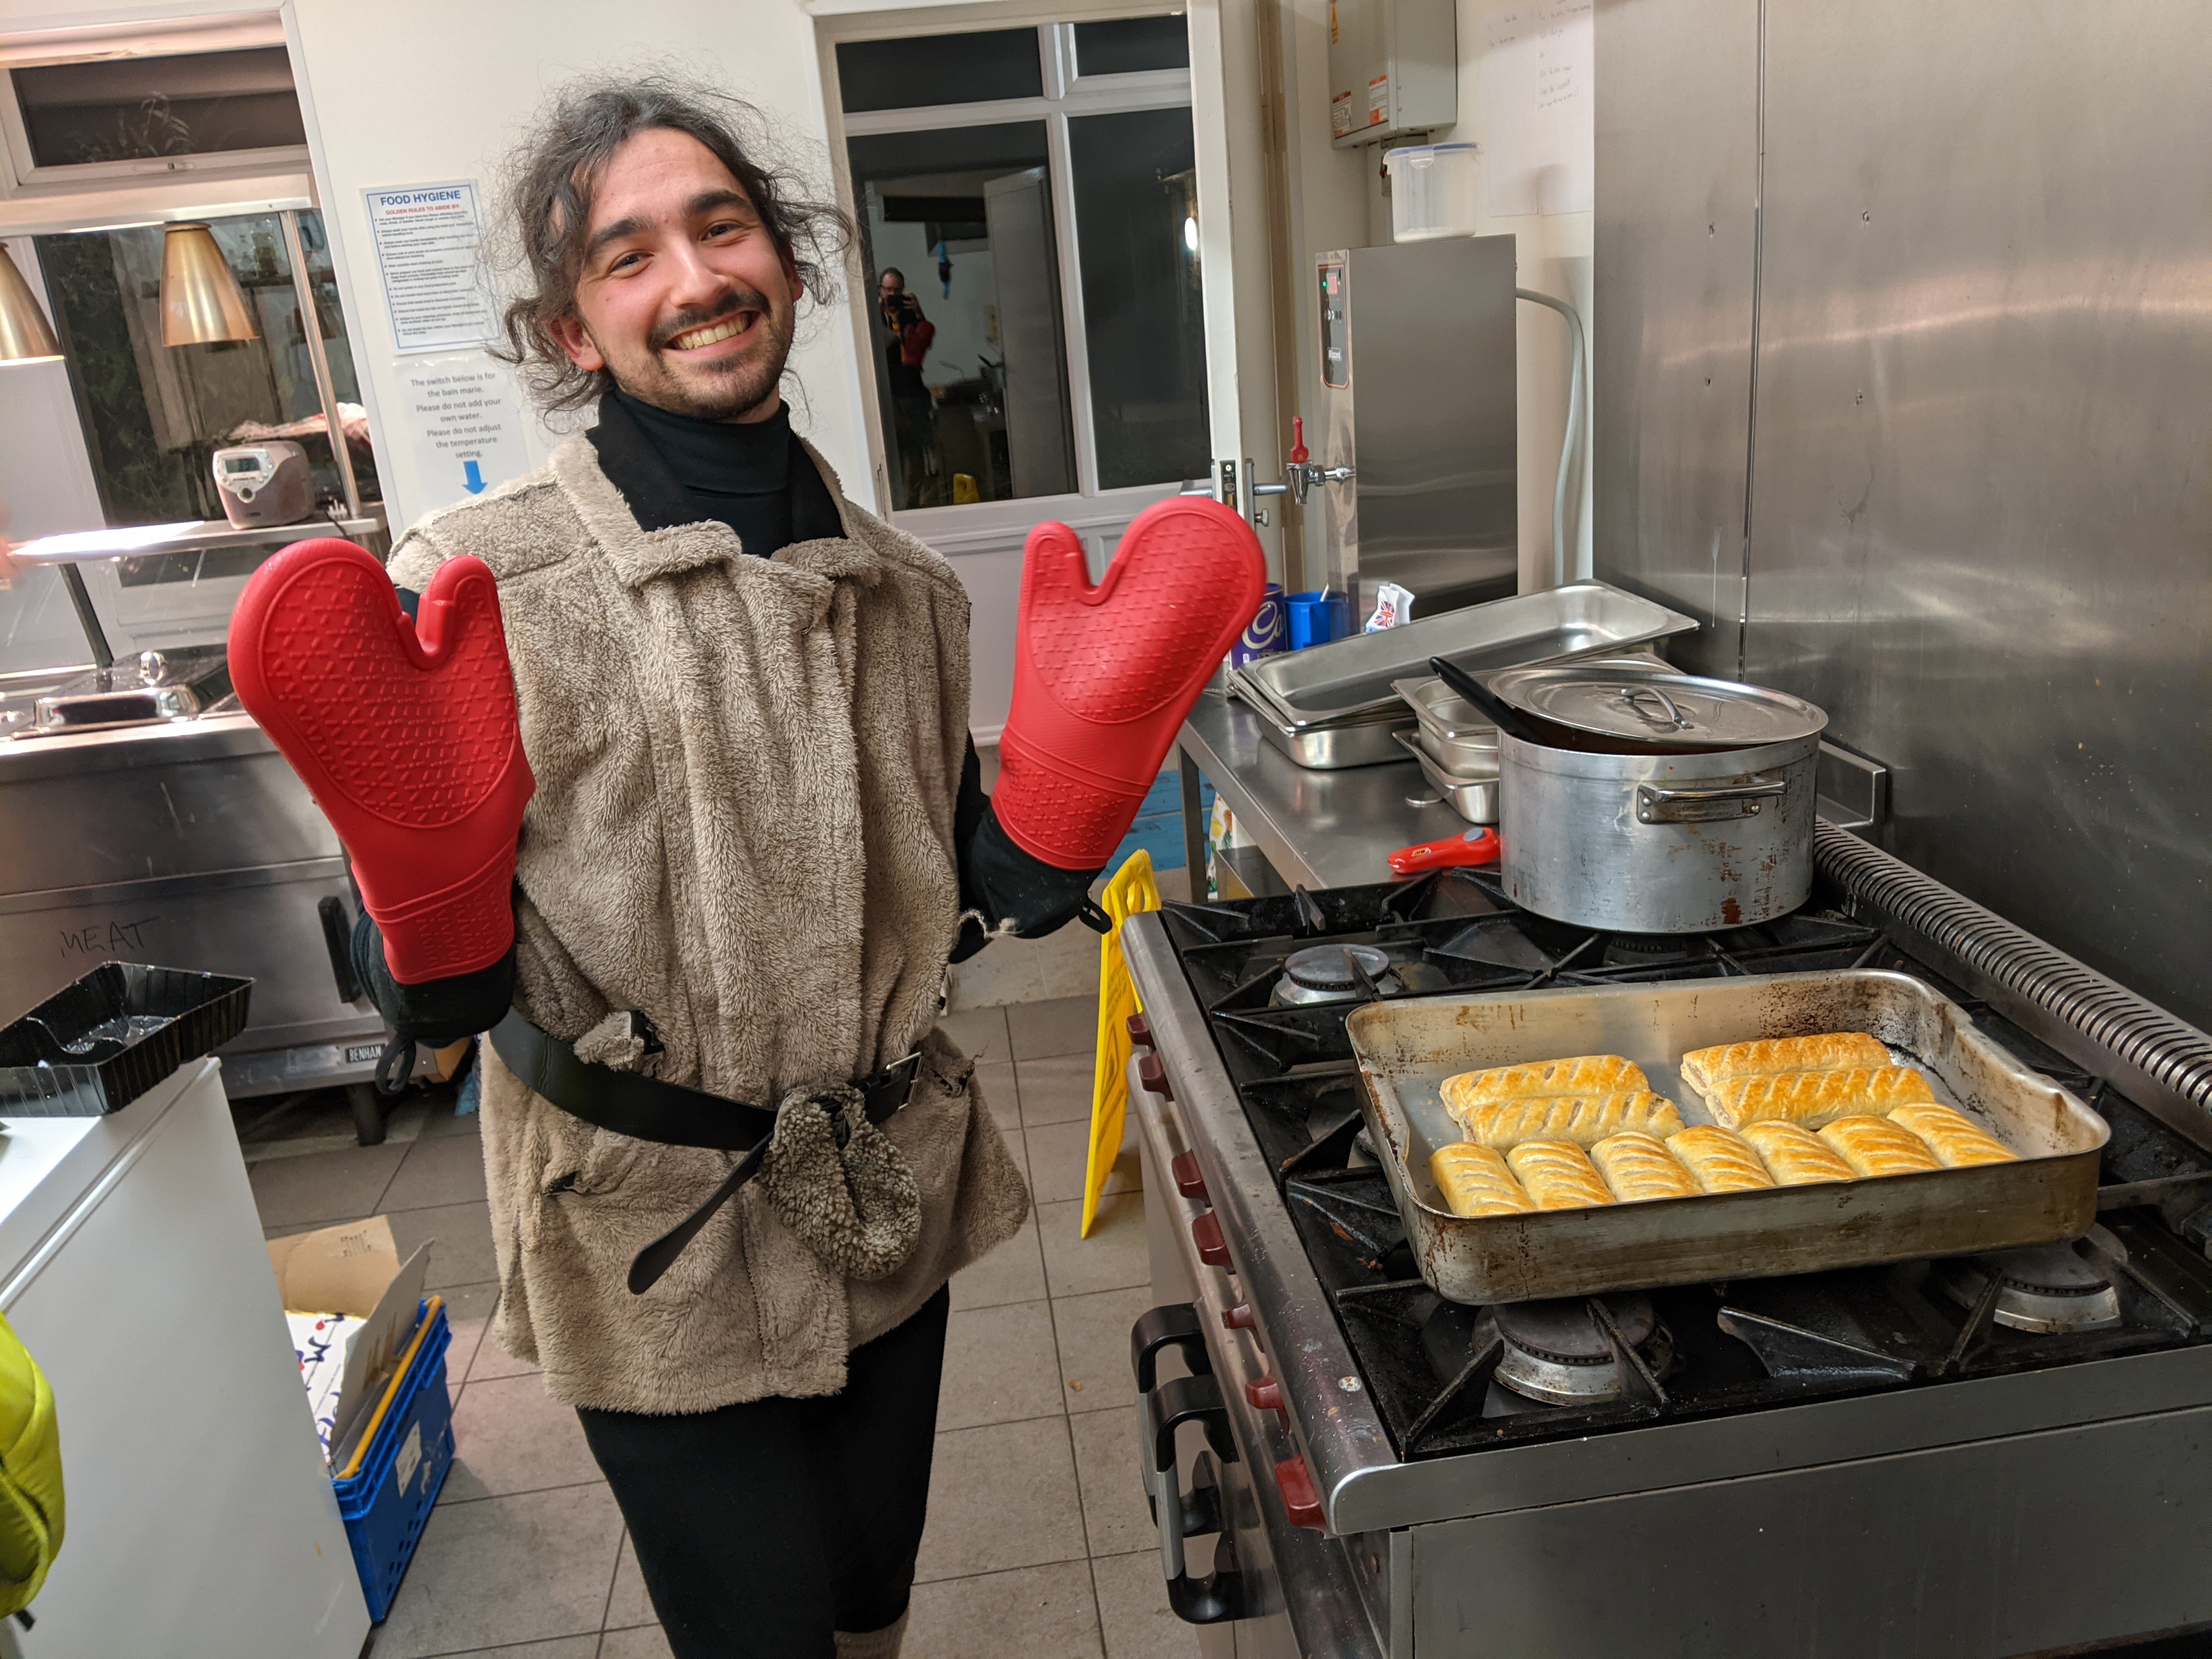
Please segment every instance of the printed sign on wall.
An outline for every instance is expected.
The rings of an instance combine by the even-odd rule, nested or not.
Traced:
[[[403,421],[412,440],[420,497],[425,510],[445,507],[477,495],[531,470],[532,461],[525,436],[525,418],[508,369],[477,353],[410,361],[398,366],[404,397]]]
[[[365,191],[364,194],[384,295],[398,351],[406,353],[483,343],[498,337],[496,307],[481,264],[482,224],[474,181],[453,183]]]

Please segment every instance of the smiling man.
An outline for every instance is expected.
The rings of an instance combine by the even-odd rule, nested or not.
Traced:
[[[509,352],[548,409],[596,411],[596,422],[559,444],[549,468],[416,525],[389,562],[405,605],[457,555],[480,557],[495,579],[534,793],[519,826],[513,951],[491,969],[400,984],[365,915],[355,959],[397,1030],[436,1041],[486,1029],[482,1126],[500,1280],[496,1336],[574,1407],[626,1517],[645,1581],[678,1659],[886,1659],[898,1650],[927,1493],[951,1275],[1022,1226],[1028,1195],[963,1058],[934,1027],[947,963],[994,932],[1042,933],[1075,915],[1095,872],[1042,861],[1010,840],[980,789],[968,733],[968,599],[946,562],[846,499],[829,466],[794,434],[781,393],[800,305],[825,298],[847,228],[746,149],[750,112],[714,96],[647,79],[569,88],[515,157],[510,201],[527,290],[507,311]]]

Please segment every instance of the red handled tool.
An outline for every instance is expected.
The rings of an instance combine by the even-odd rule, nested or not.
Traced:
[[[1401,848],[1389,854],[1388,862],[1394,875],[1412,875],[1443,867],[1490,865],[1498,860],[1503,847],[1494,830],[1479,827],[1459,836]]]

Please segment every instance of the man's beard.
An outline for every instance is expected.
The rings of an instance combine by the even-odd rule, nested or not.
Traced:
[[[795,317],[789,310],[779,315],[765,296],[748,289],[734,289],[715,305],[688,310],[655,331],[644,362],[638,369],[609,362],[609,370],[622,392],[652,406],[700,421],[732,422],[752,412],[777,391],[795,333]],[[758,313],[758,338],[742,356],[686,368],[663,349],[670,339],[749,308]]]

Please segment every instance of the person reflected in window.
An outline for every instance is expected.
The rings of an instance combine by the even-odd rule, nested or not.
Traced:
[[[907,506],[933,504],[929,490],[941,468],[933,468],[934,441],[933,401],[921,371],[935,332],[916,298],[907,291],[903,272],[893,266],[881,272],[878,282],[879,308],[887,337],[885,350],[888,378]]]

